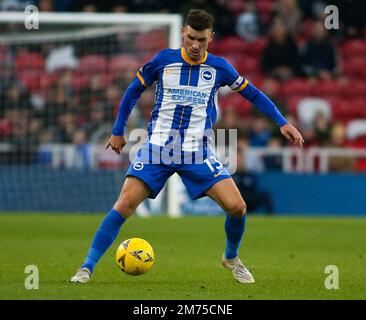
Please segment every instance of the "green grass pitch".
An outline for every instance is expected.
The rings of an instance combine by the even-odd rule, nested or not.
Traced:
[[[99,215],[41,214],[0,214],[0,299],[147,299],[240,299],[366,299],[366,219],[351,218],[270,217],[250,215],[240,254],[256,279],[256,284],[245,285],[236,283],[230,272],[221,266],[220,258],[224,250],[224,217],[188,217],[171,219],[165,216],[146,218],[131,217],[123,227],[117,240],[102,259],[96,269],[92,281],[85,285],[76,285],[68,282],[84,258],[93,235],[103,216]],[[149,272],[140,276],[127,276],[118,269],[114,259],[115,251],[120,242],[130,237],[140,237],[150,241],[155,251],[155,263]],[[39,268],[39,290],[26,290],[24,284],[26,276],[25,267],[33,264]],[[324,285],[327,275],[324,270],[327,265],[337,265],[339,272],[339,289],[327,290]]]

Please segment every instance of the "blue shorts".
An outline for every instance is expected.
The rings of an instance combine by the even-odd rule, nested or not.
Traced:
[[[145,144],[137,153],[125,176],[134,176],[141,180],[148,186],[151,191],[149,198],[154,199],[162,189],[170,176],[176,173],[180,176],[192,200],[205,196],[205,192],[218,182],[224,179],[230,178],[231,176],[218,159],[209,151],[204,154],[200,159],[193,157],[193,161],[184,161],[184,155],[179,154],[179,158],[181,158],[181,162],[177,161],[167,164],[168,161],[162,161],[160,151],[151,151],[151,144]],[[152,154],[159,156],[159,161],[156,161],[156,158],[152,159]],[[160,149],[161,147],[154,146]]]

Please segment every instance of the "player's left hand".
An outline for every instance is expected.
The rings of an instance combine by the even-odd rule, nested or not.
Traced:
[[[298,130],[295,127],[288,123],[288,124],[283,125],[280,129],[282,135],[286,137],[287,140],[295,146],[299,148],[302,148],[304,143],[304,140],[302,136]]]
[[[106,148],[107,150],[110,146],[117,154],[121,154],[123,148],[126,144],[126,140],[125,136],[116,136],[112,135],[109,140],[106,146]]]

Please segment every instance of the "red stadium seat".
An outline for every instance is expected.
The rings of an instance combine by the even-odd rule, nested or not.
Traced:
[[[362,80],[354,79],[356,80],[349,81],[345,86],[343,93],[343,95],[351,98],[356,97],[364,96],[366,99],[366,80]]]
[[[297,108],[300,101],[301,100],[305,97],[302,96],[292,96],[286,99],[286,103],[291,114],[295,116],[296,118],[297,114]]]
[[[353,56],[366,56],[366,40],[356,39],[354,40],[350,40],[345,43],[341,48],[342,55],[347,58],[351,58]]]
[[[249,44],[247,43],[242,39],[238,37],[230,36],[231,37],[226,37],[221,40],[220,41],[217,49],[220,53],[221,54],[231,55],[232,54],[239,54],[243,55],[242,57],[244,58],[247,51],[249,47]]]
[[[342,64],[342,69],[344,74],[351,76],[359,77],[363,77],[363,74],[366,67],[366,61],[364,57],[358,56],[351,59],[343,59]]]
[[[344,123],[348,123],[348,122],[356,117],[357,117],[358,112],[357,112],[356,108],[353,107],[354,104],[348,99],[335,99],[331,102],[333,115],[333,119]]]
[[[269,22],[272,16],[273,11],[275,7],[275,2],[270,0],[260,0],[256,1],[256,7],[260,17],[261,22],[265,25]]]
[[[264,49],[267,44],[267,38],[265,37],[260,37],[258,38],[249,44],[247,49],[246,54],[257,58],[258,59],[260,59],[260,55],[261,56]]]
[[[167,36],[165,32],[161,30],[152,30],[152,31],[145,33],[141,33],[136,36],[136,48],[138,52],[145,51],[150,52],[155,54],[159,51],[163,49],[168,46],[167,40]]]
[[[231,1],[227,1],[226,4],[227,9],[235,16],[237,16],[244,11],[245,6],[244,1],[245,0],[229,0]]]
[[[352,110],[355,116],[355,118],[366,118],[366,99],[361,97],[360,97],[357,96],[351,99],[350,98],[350,102]]]
[[[44,70],[45,62],[44,58],[41,54],[37,53],[32,53],[24,51],[18,54],[15,59],[15,65],[17,72],[21,72],[25,70]]]
[[[79,68],[78,68],[80,72],[88,74],[99,73],[103,73],[107,71],[108,66],[107,61],[105,57],[101,55],[91,54],[93,55],[86,55],[80,58],[79,61]]]
[[[258,73],[260,70],[259,62],[258,58],[246,57],[244,56],[243,58],[236,62],[235,66],[238,72],[244,76],[248,74]]]
[[[121,54],[123,55],[114,56],[114,57],[110,59],[109,66],[109,71],[111,74],[122,73],[128,71],[132,69],[132,70],[137,72],[138,69],[140,64],[138,59],[135,56],[127,54]]]
[[[88,84],[89,80],[89,76],[85,73],[81,73],[80,71],[74,71],[72,77],[72,86],[74,90],[78,93],[80,89],[84,88]]]
[[[41,84],[40,82],[41,88],[42,90],[46,90],[50,88],[54,85],[55,85],[59,77],[59,74],[56,72],[52,72],[54,73],[46,73],[42,75],[41,80]]]
[[[31,92],[39,92],[41,89],[41,79],[43,75],[43,71],[41,70],[23,70],[22,72],[18,73],[18,78],[21,83]]]
[[[346,84],[342,82],[334,80],[326,80],[324,81],[317,81],[313,86],[311,93],[314,95],[322,97],[331,96],[336,96],[344,94],[346,88]]]
[[[294,96],[300,96],[298,95],[308,96],[312,95],[312,91],[314,87],[313,83],[306,79],[304,79],[298,78],[300,79],[295,79],[289,80],[283,84],[281,89],[283,96],[287,97]]]
[[[220,41],[214,38],[212,42],[209,43],[208,50],[211,53],[217,55],[221,55],[220,48]]]
[[[250,113],[251,107],[251,106],[250,102],[245,99],[240,95],[237,93],[232,93],[225,96],[220,96],[219,103],[220,106],[222,110],[232,107],[236,110],[237,114],[241,116],[246,116]]]

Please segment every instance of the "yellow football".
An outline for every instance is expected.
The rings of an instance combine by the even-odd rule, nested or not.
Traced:
[[[152,266],[154,262],[154,253],[153,249],[149,243],[145,240],[140,238],[132,238],[124,241],[120,244],[116,252],[116,261],[118,266],[121,270],[127,274],[132,275],[140,275],[146,273]]]

